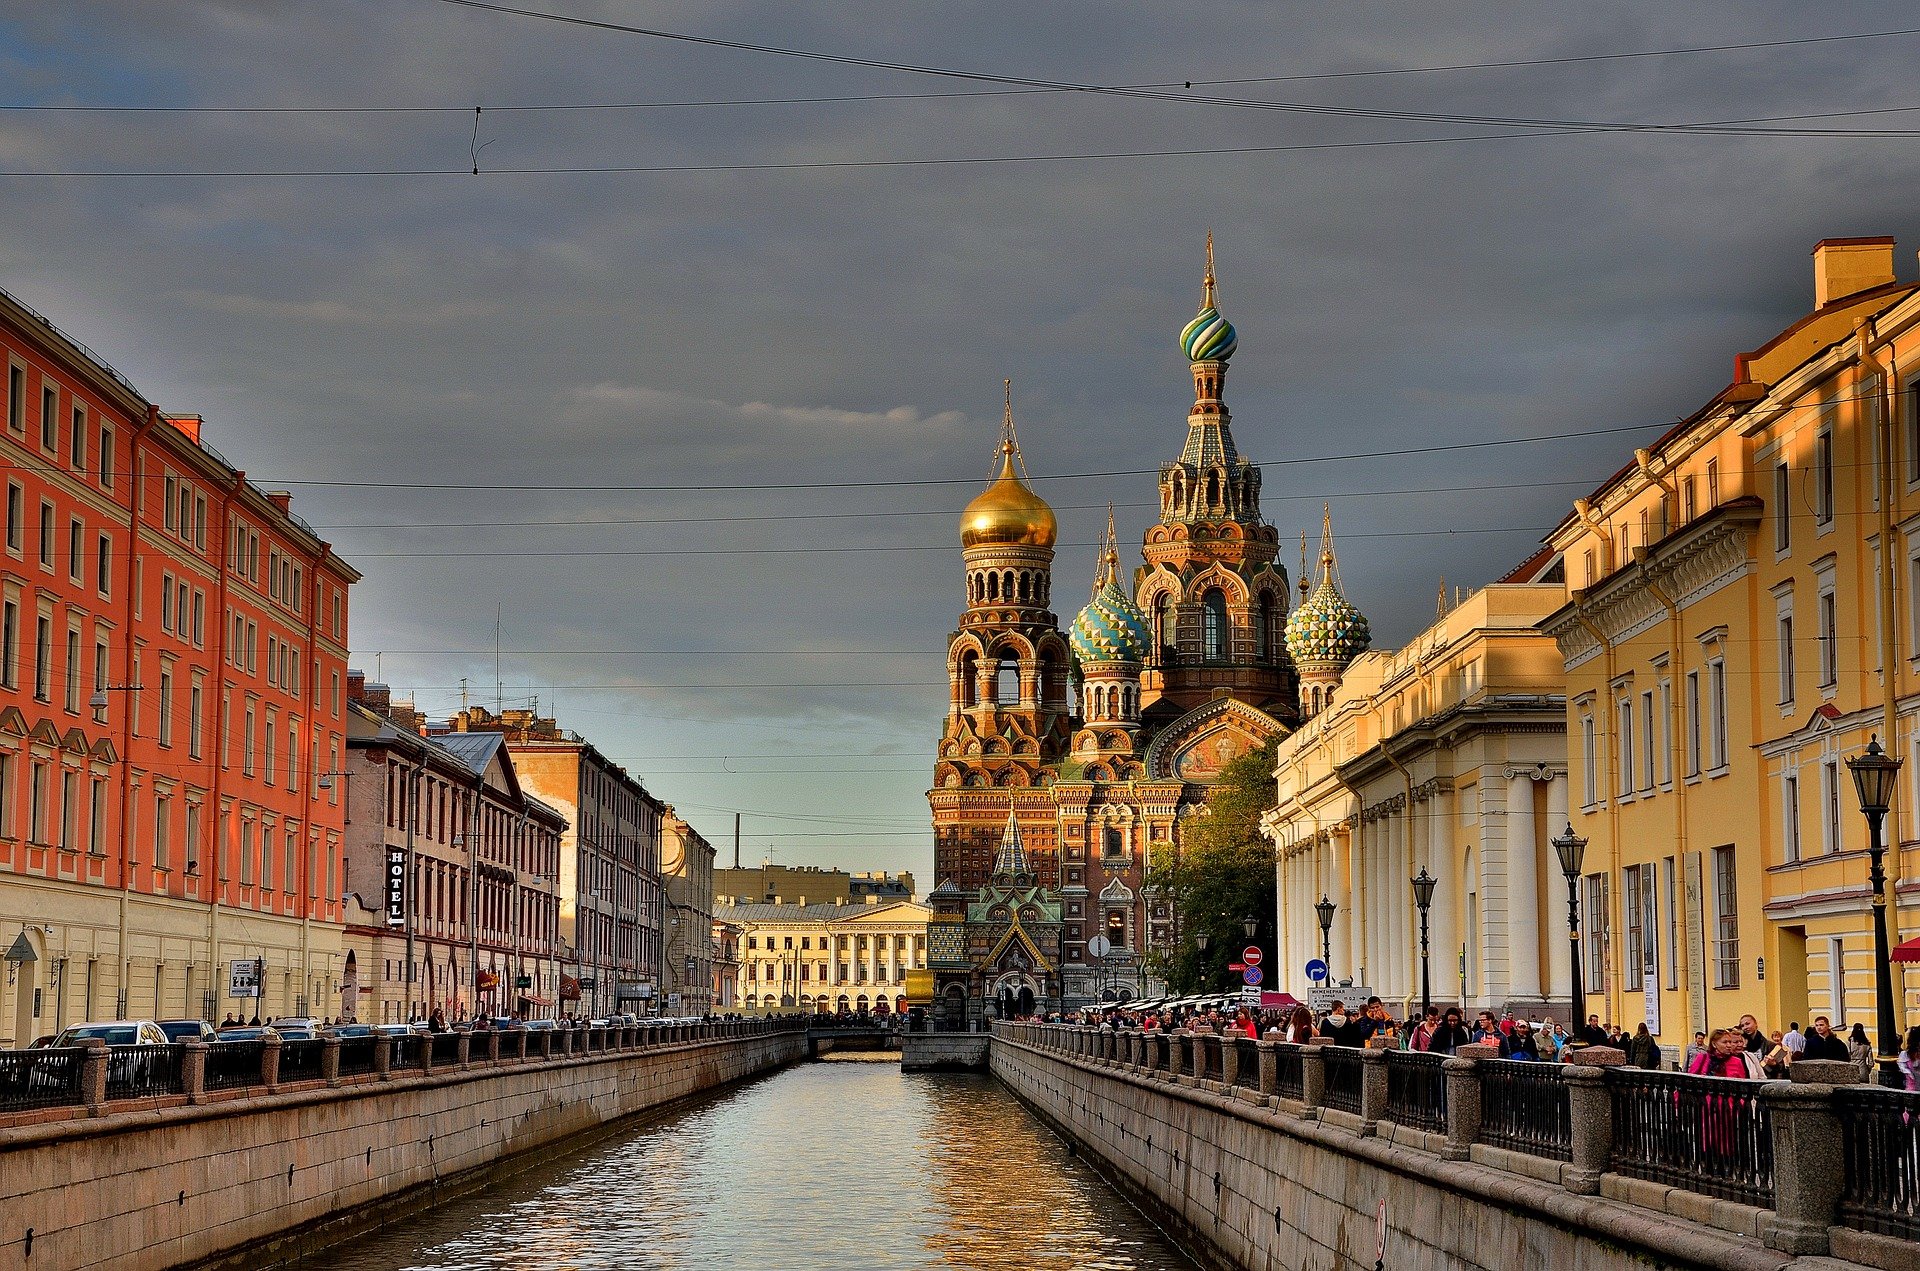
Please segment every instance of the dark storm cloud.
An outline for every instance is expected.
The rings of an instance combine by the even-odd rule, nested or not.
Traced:
[[[1807,248],[1821,236],[1913,232],[1911,140],[1565,135],[1153,160],[753,172],[330,179],[6,179],[0,282],[86,340],[167,408],[204,412],[212,442],[259,479],[407,483],[296,488],[298,506],[367,571],[354,622],[359,660],[436,711],[494,693],[496,612],[503,697],[538,697],[720,832],[719,808],[858,819],[861,825],[750,818],[748,853],[926,870],[923,764],[944,702],[942,648],[959,603],[953,517],[987,469],[1003,376],[1011,376],[1033,473],[1151,469],[1178,449],[1190,388],[1171,338],[1195,307],[1202,235],[1218,233],[1224,306],[1243,339],[1227,390],[1242,450],[1266,463],[1267,514],[1291,538],[1333,502],[1347,585],[1389,644],[1427,620],[1438,578],[1469,585],[1502,573],[1643,435],[1357,462],[1287,463],[1297,458],[1668,421],[1724,384],[1735,351],[1756,346],[1811,301]],[[0,26],[0,63],[12,102],[455,106],[434,115],[0,115],[0,169],[458,168],[468,166],[477,102],[484,168],[778,163],[1451,139],[1498,129],[1239,110],[1071,94],[582,112],[509,111],[519,105],[977,90],[979,85],[677,45],[407,0],[393,3],[38,6]],[[1512,5],[1365,4],[1327,13],[1264,5],[1162,6],[632,5],[573,0],[556,8],[737,39],[1072,81],[1151,83],[1593,54],[1910,26],[1902,5],[1592,5],[1517,19]],[[1275,101],[1545,119],[1693,122],[1920,105],[1909,83],[1915,36],[1745,52],[1210,88]],[[1058,592],[1070,616],[1108,498],[1134,538],[1152,513],[1151,476],[1045,482],[1063,517]],[[756,483],[950,479],[964,485],[768,492]],[[445,483],[549,485],[552,490],[440,490]],[[1911,115],[1818,122],[1902,127]]]

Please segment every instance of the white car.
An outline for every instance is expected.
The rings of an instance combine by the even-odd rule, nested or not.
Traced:
[[[56,1036],[52,1045],[56,1047],[82,1046],[89,1039],[100,1039],[109,1046],[138,1045],[168,1045],[168,1038],[158,1024],[151,1020],[115,1020],[70,1025]]]

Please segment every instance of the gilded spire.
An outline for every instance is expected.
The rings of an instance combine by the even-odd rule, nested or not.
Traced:
[[[1337,587],[1336,562],[1333,545],[1333,536],[1331,525],[1330,505],[1323,503],[1323,534],[1319,560],[1322,578],[1334,575],[1334,582]]]
[[[1011,406],[1011,381],[1004,381],[1006,403],[999,445],[995,457],[997,472],[991,472],[987,489],[970,503],[961,516],[961,538],[963,546],[1016,543],[1051,548],[1057,536],[1057,523],[1050,506],[1026,485],[1024,458],[1017,440]]]
[[[1005,405],[1000,440],[995,456],[995,463],[1004,473],[1013,470],[1016,463],[1018,473],[1022,478],[1026,477],[1023,454],[1018,444],[1011,403],[1011,378],[1003,381],[1005,393]]]
[[[1108,520],[1092,590],[1092,595],[1097,596],[1104,587],[1117,581],[1118,573],[1118,560],[1114,505],[1110,502],[1108,508]]]
[[[1205,253],[1206,259],[1204,282],[1203,308],[1213,308],[1216,304],[1216,278],[1214,265],[1213,238],[1212,230],[1207,232]]]
[[[1297,584],[1303,600],[1311,589],[1311,577],[1309,571],[1307,533],[1303,529],[1301,533],[1300,554],[1300,569]]]

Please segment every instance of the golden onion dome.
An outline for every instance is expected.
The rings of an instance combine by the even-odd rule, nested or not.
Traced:
[[[1053,547],[1057,538],[1057,522],[1051,507],[1024,483],[1016,471],[1014,446],[1008,442],[1002,446],[1002,469],[992,483],[965,508],[961,520],[961,540],[964,547],[1007,544]]]

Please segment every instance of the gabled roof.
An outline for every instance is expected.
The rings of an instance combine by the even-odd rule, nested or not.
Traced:
[[[1045,972],[1051,972],[1054,968],[1052,961],[1040,950],[1036,942],[1024,929],[1016,918],[983,960],[983,967],[992,967],[1011,943],[1017,941],[1035,961],[1036,969]]]

